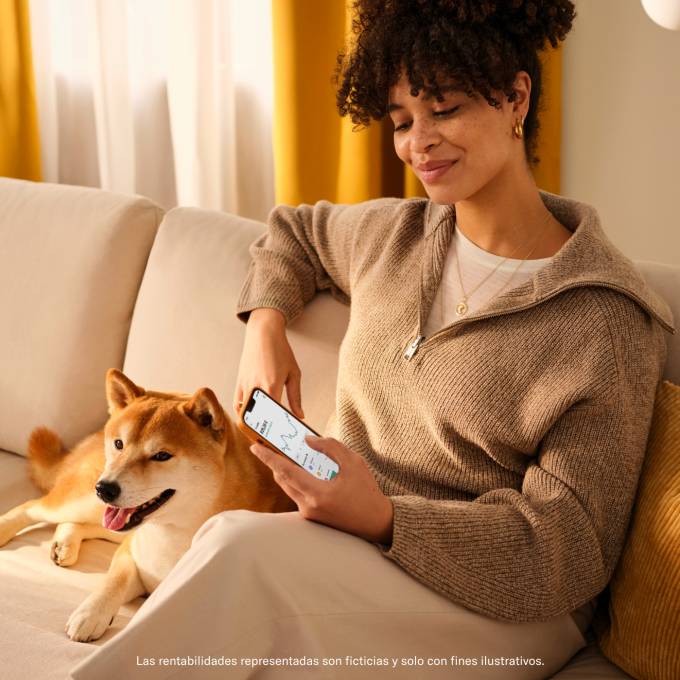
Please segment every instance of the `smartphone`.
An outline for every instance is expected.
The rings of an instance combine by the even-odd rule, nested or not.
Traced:
[[[315,477],[324,480],[330,480],[339,473],[339,467],[336,462],[323,453],[308,446],[304,440],[305,435],[320,436],[262,389],[254,386],[240,413],[239,428],[248,438],[264,445],[278,453],[286,456]]]

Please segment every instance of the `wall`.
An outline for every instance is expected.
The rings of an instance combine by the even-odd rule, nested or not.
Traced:
[[[680,34],[657,26],[647,17],[639,0],[575,0],[577,16],[564,44],[563,65],[563,115],[561,169],[561,194],[596,206],[608,236],[630,258],[680,264]]]

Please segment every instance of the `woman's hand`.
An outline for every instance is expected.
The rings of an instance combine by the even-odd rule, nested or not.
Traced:
[[[287,391],[287,396],[291,411],[300,419],[305,419],[301,403],[301,372],[286,336],[285,315],[275,308],[258,308],[252,311],[248,320],[233,401],[233,407],[236,414],[240,413],[242,403],[250,394],[253,387],[259,387],[280,403],[284,386]]]
[[[310,447],[325,454],[336,462],[341,470],[330,480],[320,480],[289,459],[260,444],[253,444],[249,450],[271,469],[275,480],[290,497],[297,503],[300,514],[305,518],[322,523],[372,541],[389,545],[392,540],[393,507],[389,498],[382,493],[367,464],[361,456],[334,438],[306,436],[305,441]]]

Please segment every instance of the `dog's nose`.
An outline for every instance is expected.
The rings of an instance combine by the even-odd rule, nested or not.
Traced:
[[[97,495],[105,502],[110,502],[116,499],[120,495],[121,489],[117,482],[102,481],[98,481],[95,487]]]

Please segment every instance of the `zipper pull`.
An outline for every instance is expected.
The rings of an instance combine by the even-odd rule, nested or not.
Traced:
[[[404,358],[410,360],[414,355],[417,351],[421,343],[425,338],[425,336],[418,336],[409,346],[407,350],[406,350],[404,354]]]

